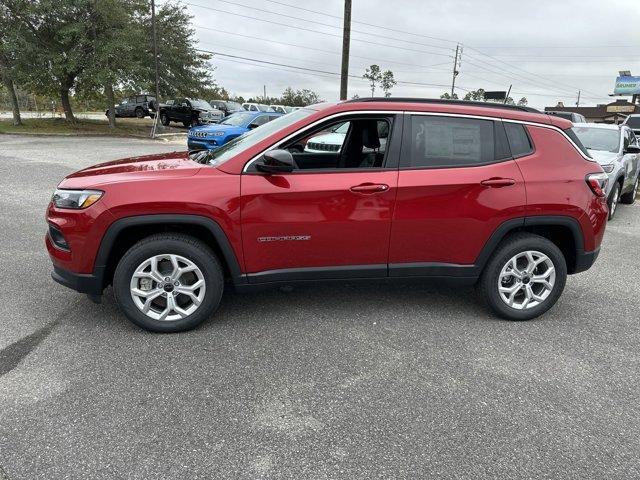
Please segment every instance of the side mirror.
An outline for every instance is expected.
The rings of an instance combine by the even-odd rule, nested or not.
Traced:
[[[635,154],[640,153],[640,146],[636,145],[628,145],[624,153],[631,154]]]
[[[248,126],[248,128],[252,130],[253,129],[257,128],[259,125],[255,123],[250,123]]]
[[[295,168],[295,162],[291,153],[285,150],[278,149],[265,152],[261,160],[256,163],[256,169],[261,172],[270,174],[285,173],[291,173]]]

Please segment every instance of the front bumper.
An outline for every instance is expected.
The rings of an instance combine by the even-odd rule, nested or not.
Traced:
[[[58,283],[81,293],[85,293],[89,295],[96,296],[102,295],[103,289],[103,280],[104,272],[102,268],[98,268],[91,274],[79,274],[59,267],[54,265],[53,273],[51,273],[52,279]]]
[[[187,144],[189,150],[214,150],[220,147],[220,146],[216,140],[208,140],[204,139],[188,138]]]

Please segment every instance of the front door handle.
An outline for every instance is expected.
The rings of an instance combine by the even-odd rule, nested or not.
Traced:
[[[359,185],[353,186],[350,189],[352,192],[366,194],[371,194],[383,192],[388,190],[389,186],[386,184],[363,183]]]
[[[499,178],[495,177],[481,181],[481,185],[497,188],[503,187],[510,186],[514,185],[516,183],[514,179],[508,178]]]

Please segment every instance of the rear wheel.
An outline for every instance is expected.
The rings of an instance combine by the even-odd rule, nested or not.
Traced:
[[[135,116],[139,119],[140,119],[144,118],[145,114],[142,108],[141,107],[137,107],[135,110]]]
[[[160,120],[163,126],[169,126],[170,120],[167,114],[165,113],[161,113],[160,118]]]
[[[479,286],[483,298],[493,312],[502,317],[512,320],[527,320],[540,316],[555,304],[562,292],[566,283],[567,269],[565,259],[558,247],[546,238],[532,234],[523,233],[513,235],[499,246],[483,271]]]
[[[204,243],[190,236],[179,234],[157,234],[142,240],[129,249],[119,262],[115,272],[113,282],[115,298],[121,310],[135,324],[147,330],[157,332],[177,332],[195,328],[212,315],[218,307],[223,291],[223,275],[221,266],[215,255]]]
[[[614,186],[608,199],[609,215],[607,220],[612,220],[614,216],[617,209],[618,203],[620,199],[620,183],[616,182]]]
[[[620,199],[620,202],[624,204],[632,204],[635,202],[638,192],[640,185],[640,174],[636,179],[633,189],[631,191],[627,193],[622,195]]]

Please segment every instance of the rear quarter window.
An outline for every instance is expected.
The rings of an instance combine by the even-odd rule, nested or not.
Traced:
[[[533,145],[524,125],[505,122],[504,124],[511,152],[512,156],[515,158],[531,154],[534,150]]]
[[[590,158],[591,158],[591,156],[586,148],[582,143],[576,134],[573,128],[570,128],[563,131],[567,134],[572,141],[573,141],[583,154]]]

